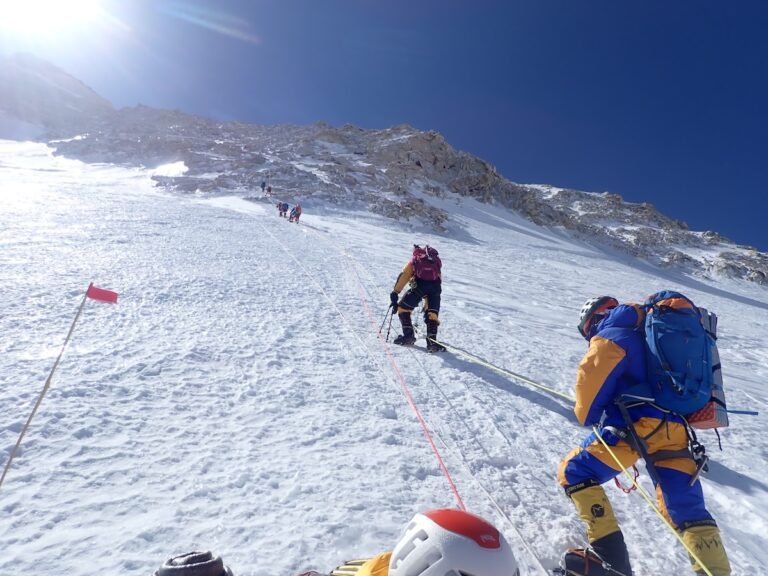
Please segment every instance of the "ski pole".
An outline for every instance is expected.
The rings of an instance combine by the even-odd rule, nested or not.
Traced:
[[[381,333],[388,317],[392,311],[392,306],[388,307],[388,308],[379,330],[378,333],[381,334]]]
[[[388,339],[390,334],[395,307],[393,305],[392,308],[392,313],[390,314],[390,318],[389,322],[388,329],[385,340],[385,342],[388,342]]]

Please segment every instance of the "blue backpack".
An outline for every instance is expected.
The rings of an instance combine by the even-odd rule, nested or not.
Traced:
[[[645,336],[647,347],[648,380],[655,403],[661,407],[686,416],[704,407],[713,396],[713,351],[715,344],[713,336],[705,330],[700,309],[689,299],[680,293],[672,291],[664,291],[651,295],[645,302]]]

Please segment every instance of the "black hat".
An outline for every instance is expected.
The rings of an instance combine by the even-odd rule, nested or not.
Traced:
[[[209,551],[195,551],[173,557],[165,561],[161,567],[155,572],[153,576],[233,576],[232,571],[224,565],[221,557],[215,556]]]

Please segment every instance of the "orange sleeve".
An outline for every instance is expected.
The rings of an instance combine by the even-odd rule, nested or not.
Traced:
[[[393,291],[399,294],[412,278],[414,273],[413,266],[410,260],[405,266],[400,274],[397,279]]]
[[[578,368],[575,388],[576,402],[574,409],[575,414],[580,424],[594,424],[601,415],[604,408],[612,398],[600,398],[600,393],[606,381],[617,366],[624,358],[626,354],[623,348],[612,341],[596,335],[590,341],[589,350],[583,358]]]

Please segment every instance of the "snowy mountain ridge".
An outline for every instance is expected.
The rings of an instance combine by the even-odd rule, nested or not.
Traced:
[[[0,111],[47,127],[47,137],[59,154],[89,162],[103,162],[152,167],[182,161],[188,170],[182,175],[154,177],[161,187],[188,193],[253,195],[263,181],[270,183],[277,196],[290,202],[300,199],[309,210],[331,209],[341,203],[407,223],[424,224],[438,232],[450,234],[452,213],[437,200],[451,200],[458,206],[466,197],[514,210],[538,225],[566,230],[579,239],[625,252],[656,266],[677,268],[705,278],[731,277],[768,284],[768,255],[752,247],[738,245],[718,233],[690,231],[685,223],[665,217],[651,205],[625,202],[619,194],[586,192],[549,186],[517,184],[502,177],[492,165],[468,153],[454,149],[439,133],[400,125],[381,130],[365,129],[350,125],[334,127],[322,122],[307,126],[266,126],[234,122],[224,123],[180,112],[140,106],[117,110],[84,86],[80,92],[78,114],[37,115],[14,104],[8,93],[0,94]],[[54,95],[61,94],[61,86],[76,87],[83,85],[48,63],[28,58],[13,62],[11,69],[33,69],[25,75],[17,74],[16,80],[34,78],[37,86],[53,86]],[[53,76],[56,80],[40,84],[39,78]],[[0,75],[10,66],[0,63]]]

